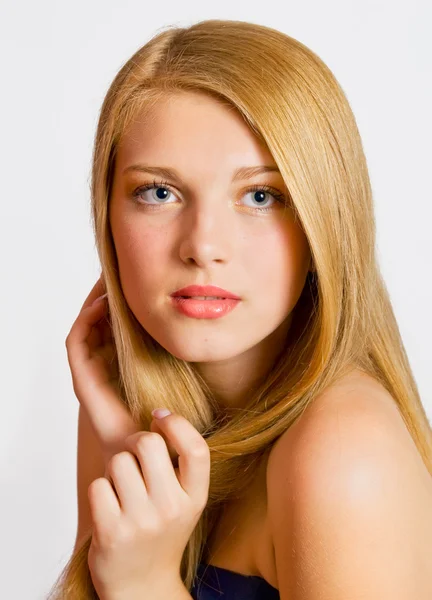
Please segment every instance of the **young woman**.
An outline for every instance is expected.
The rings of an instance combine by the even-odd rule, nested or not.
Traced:
[[[95,141],[92,178],[92,213],[102,272],[65,340],[75,393],[80,403],[78,434],[78,530],[74,553],[52,592],[52,598],[117,600],[194,598],[319,600],[426,600],[432,598],[432,436],[376,259],[373,202],[366,161],[356,123],[343,91],[326,65],[310,49],[279,31],[245,22],[209,20],[184,28],[166,28],[140,49],[118,72],[103,103]]]

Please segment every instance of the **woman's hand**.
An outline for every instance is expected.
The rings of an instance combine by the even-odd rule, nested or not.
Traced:
[[[86,411],[100,445],[106,466],[113,455],[124,448],[124,439],[140,429],[132,418],[129,410],[120,397],[118,391],[118,362],[108,317],[108,302],[106,297],[93,304],[96,299],[105,293],[105,287],[101,277],[96,283],[83,305],[66,339],[67,354],[72,377],[74,392],[82,407]]]
[[[102,599],[127,600],[135,597],[135,588],[140,590],[138,597],[157,597],[158,590],[164,590],[165,597],[174,597],[180,583],[179,597],[183,591],[179,572],[181,559],[188,540],[206,504],[209,484],[210,462],[208,445],[192,424],[179,415],[172,415],[161,421],[157,419],[151,422],[149,432],[140,430],[118,392],[118,361],[108,317],[108,302],[106,298],[92,304],[106,290],[101,277],[90,292],[66,339],[66,345],[74,391],[82,407],[87,413],[101,448],[105,463],[105,476],[93,481],[88,489],[93,523],[93,532],[89,555],[89,565],[95,585]]]
[[[118,389],[118,361],[109,318],[108,301],[106,297],[92,304],[105,293],[105,285],[101,275],[86,299],[66,339],[67,354],[72,377],[74,392],[82,408],[86,411],[99,444],[106,468],[112,456],[125,448],[124,442],[127,437],[141,429],[134,421],[126,404],[121,400]],[[152,421],[150,426],[152,431],[160,433],[167,444],[170,455],[174,462],[177,460],[177,454],[159,428],[156,422]]]
[[[107,600],[123,600],[147,598],[154,600],[188,596],[181,580],[180,571],[181,559],[188,541],[207,503],[210,473],[210,452],[205,440],[189,421],[177,414],[171,414],[158,421],[159,428],[179,456],[179,468],[174,468],[164,438],[154,431],[140,431],[128,437],[125,441],[127,450],[114,455],[109,463],[108,471],[111,481],[104,477],[95,480],[89,485],[88,493],[93,523],[93,534],[89,554],[89,565],[94,586],[100,597]]]

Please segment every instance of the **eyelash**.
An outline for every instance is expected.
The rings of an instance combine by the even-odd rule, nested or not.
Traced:
[[[145,191],[154,188],[163,187],[174,193],[168,182],[163,180],[157,181],[154,179],[152,184],[146,184],[135,189],[132,195],[136,202],[147,207],[157,207],[163,204],[157,205],[147,204],[138,200],[139,195]],[[285,204],[286,199],[284,195],[274,188],[267,185],[253,185],[245,190],[245,193],[256,191],[262,191],[270,193],[274,197],[276,201],[282,204]],[[256,208],[246,207],[253,211],[264,212],[269,212],[273,207],[266,208],[254,207]]]

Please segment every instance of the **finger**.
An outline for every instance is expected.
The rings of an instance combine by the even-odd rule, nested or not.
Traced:
[[[113,339],[108,301],[106,300],[96,303],[99,310],[96,316],[90,333],[87,339],[88,344],[92,347],[101,345],[105,345],[112,342]],[[85,308],[89,308],[93,306],[93,302],[87,305],[88,298],[84,304],[84,308],[81,309],[80,314]],[[101,297],[98,295],[95,300]],[[102,310],[102,314],[98,314]]]
[[[150,426],[150,431],[157,433],[163,438],[167,447],[172,463],[175,468],[178,467],[178,454],[175,449],[170,443],[166,435],[158,425],[158,419],[152,419]]]
[[[82,367],[83,363],[89,360],[91,356],[91,350],[89,344],[89,338],[93,333],[93,329],[103,317],[106,307],[107,300],[106,299],[82,310],[74,322],[67,337],[66,343],[68,351],[68,357],[73,360],[73,366]],[[100,334],[98,334],[99,339],[100,341]]]
[[[109,463],[108,470],[114,488],[119,500],[119,505],[122,512],[127,514],[136,520],[143,519],[143,513],[145,510],[145,504],[148,500],[148,493],[141,468],[140,464],[135,455],[127,451],[122,451],[112,457]]]
[[[109,345],[114,348],[112,330],[109,309],[109,305],[105,296],[105,300],[98,302],[95,306],[99,307],[100,304],[103,311],[101,315],[97,314],[94,321],[91,332],[87,339],[87,341],[91,348],[93,347]]]
[[[95,320],[90,334],[87,339],[88,342],[91,347],[102,345],[111,344],[113,340],[112,330],[109,309],[109,305],[106,297],[104,301],[98,302],[96,306],[104,308],[102,313],[99,317],[99,313],[95,316]]]
[[[167,447],[162,437],[158,434],[146,431],[140,431],[128,437],[125,441],[125,448],[131,452],[136,458],[139,464],[147,493],[153,504],[162,510],[167,507],[171,507],[175,492],[179,487],[179,481],[173,467],[168,451]]]
[[[94,300],[105,293],[106,291],[103,275],[101,275],[93,287],[88,296],[82,305],[81,310],[91,305]]]
[[[121,507],[111,484],[105,477],[100,477],[92,481],[88,488],[88,493],[87,491],[92,522],[93,522],[93,535],[106,535],[112,528],[114,521],[118,519],[121,514]]]
[[[210,452],[207,442],[190,422],[179,414],[171,414],[161,419],[158,419],[158,425],[169,441],[169,442],[179,455],[179,481],[181,486],[189,496],[200,504],[205,504],[207,501],[210,476]]]
[[[103,316],[106,311],[106,306],[107,302],[102,302],[104,309],[101,317],[97,321],[95,317],[95,319],[91,329],[90,333],[86,339],[86,341],[90,349],[94,348],[98,348],[104,344],[104,337],[103,326],[104,316]]]
[[[74,389],[79,390],[78,399],[85,408],[96,433],[104,447],[117,448],[124,438],[139,430],[132,418],[129,410],[119,397],[110,382],[96,382],[90,377],[86,376],[86,362],[90,360],[90,351],[87,340],[94,324],[103,313],[102,302],[87,308],[82,311],[72,327],[67,339],[67,352],[74,382]]]

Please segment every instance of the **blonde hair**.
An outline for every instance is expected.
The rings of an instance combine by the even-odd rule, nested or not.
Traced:
[[[108,294],[112,328],[119,362],[119,389],[136,422],[149,429],[152,409],[162,405],[187,418],[205,437],[211,451],[211,474],[208,504],[190,538],[182,558],[181,577],[190,591],[205,545],[224,503],[247,488],[258,462],[268,453],[276,439],[296,421],[318,394],[354,367],[374,377],[391,393],[427,468],[432,475],[432,431],[417,389],[375,253],[375,225],[371,187],[360,135],[346,96],[330,70],[316,54],[294,38],[271,28],[241,21],[205,20],[186,28],[165,27],[129,59],[115,77],[104,100],[95,137],[91,189],[92,213],[96,242]],[[202,92],[237,109],[256,136],[267,145],[286,183],[295,214],[308,239],[316,272],[310,273],[293,313],[292,326],[283,352],[259,388],[251,391],[247,408],[229,416],[219,411],[211,392],[192,365],[171,355],[144,330],[129,308],[122,293],[109,220],[109,201],[117,144],[137,115],[149,110],[159,98],[181,91]],[[96,598],[87,563],[91,534],[67,563],[49,598],[76,600]]]

